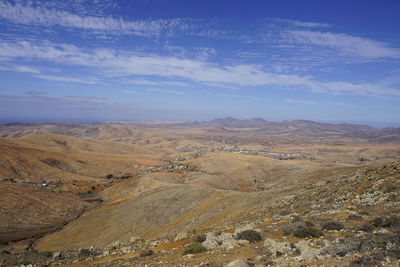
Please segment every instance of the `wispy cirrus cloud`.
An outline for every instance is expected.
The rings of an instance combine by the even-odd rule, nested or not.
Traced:
[[[297,20],[288,19],[276,18],[271,18],[267,21],[271,24],[275,25],[279,25],[287,27],[291,27],[308,28],[325,28],[333,26],[331,25],[326,23],[314,22],[309,22]]]
[[[148,88],[144,90],[147,90],[145,91],[152,92],[158,92],[169,93],[179,95],[185,95],[186,93],[182,91],[176,90],[170,90],[158,88]]]
[[[41,69],[33,67],[24,65],[9,65],[5,66],[0,66],[0,71],[12,71],[24,73],[28,73],[39,74]]]
[[[120,18],[93,16],[84,16],[53,8],[51,9],[44,7],[34,7],[29,5],[17,3],[14,4],[9,2],[0,1],[0,18],[8,21],[12,23],[33,26],[41,26],[48,27],[57,26],[69,29],[74,29],[104,32],[111,34],[121,34],[143,36],[147,37],[152,36],[156,36],[162,34],[172,34],[178,31],[185,31],[190,29],[191,25],[187,20],[178,18],[174,19],[137,20],[133,21]]]
[[[166,86],[185,87],[189,87],[189,84],[184,82],[174,81],[159,81],[140,79],[127,79],[123,81],[123,83],[128,84],[132,84],[148,86],[148,85],[153,86]]]
[[[282,42],[288,44],[332,49],[342,55],[353,57],[359,57],[367,59],[383,59],[385,58],[400,59],[400,49],[398,48],[391,47],[387,44],[383,42],[372,40],[367,38],[352,36],[347,34],[315,31],[303,30],[288,30],[281,34]]]
[[[0,60],[11,61],[18,59],[26,61],[35,60],[44,60],[61,64],[78,66],[102,76],[106,75],[115,79],[125,80],[132,77],[159,77],[170,80],[177,79],[200,83],[205,85],[216,84],[221,87],[228,86],[243,88],[250,86],[269,86],[279,89],[305,90],[317,93],[363,95],[382,97],[380,96],[393,96],[400,97],[400,90],[395,88],[377,83],[360,83],[340,81],[320,81],[310,76],[303,76],[291,74],[278,74],[265,71],[262,66],[254,64],[222,64],[212,63],[207,61],[147,54],[133,53],[126,51],[107,49],[96,49],[89,51],[83,50],[71,45],[44,43],[46,44],[37,44],[26,42],[16,42],[2,41],[0,45]],[[73,78],[41,74],[36,76],[44,79],[95,84],[96,80]]]
[[[97,82],[99,81],[91,78],[87,79],[83,78],[67,77],[65,76],[47,75],[41,74],[39,75],[32,75],[35,77],[41,79],[53,81],[57,81],[71,83],[69,82],[75,83],[88,84],[90,85],[95,84],[99,83]]]
[[[79,95],[77,96],[67,96],[65,97],[66,99],[82,101],[104,101],[109,100],[109,98],[102,96],[93,96],[83,95]]]

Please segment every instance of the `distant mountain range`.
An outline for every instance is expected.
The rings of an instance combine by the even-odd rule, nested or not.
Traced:
[[[129,135],[134,127],[152,128],[163,127],[186,127],[207,128],[209,133],[222,134],[229,134],[233,130],[244,131],[248,134],[253,134],[258,136],[293,137],[316,138],[352,138],[366,140],[372,142],[400,142],[400,128],[387,128],[379,129],[371,126],[358,124],[349,124],[345,123],[339,124],[314,122],[309,120],[297,120],[277,122],[269,121],[259,118],[245,119],[243,120],[231,117],[226,117],[200,122],[195,121],[177,122],[147,121],[137,122],[113,122],[84,124],[62,123],[32,124],[17,123],[0,125],[0,137],[19,137],[32,134],[59,134],[77,137],[86,137],[97,138],[106,135],[109,137],[113,135],[120,137]]]
[[[370,141],[383,142],[400,142],[400,128],[386,128],[380,129],[367,125],[341,123],[343,124],[321,123],[308,120],[297,120],[277,122],[268,121],[261,118],[255,118],[242,120],[231,117],[227,117],[225,118],[220,118],[205,122],[200,124],[205,125],[216,126],[228,128],[256,128],[255,132],[260,134],[281,135],[295,136],[316,137],[324,137],[331,136],[347,138],[356,138],[365,139]]]

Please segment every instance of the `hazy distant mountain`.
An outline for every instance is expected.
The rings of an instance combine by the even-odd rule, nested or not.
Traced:
[[[227,127],[248,128],[260,128],[265,127],[271,123],[261,118],[255,118],[242,120],[235,118],[231,117],[228,117],[224,118],[220,118],[208,121],[203,124],[214,125],[223,126]]]
[[[258,135],[263,134],[268,135],[272,135],[315,138],[354,138],[363,139],[375,142],[400,142],[400,128],[390,128],[380,129],[367,125],[341,123],[343,124],[321,123],[308,120],[298,120],[275,122],[267,121],[261,118],[257,118],[242,120],[231,117],[221,118],[202,123],[205,125],[219,126],[229,128],[255,128],[254,133]]]
[[[39,124],[25,124],[19,123],[0,125],[0,137],[18,137],[35,134],[58,134],[82,138],[119,138],[131,136],[135,128],[169,128],[180,127],[209,128],[207,132],[224,133],[228,133],[233,130],[229,128],[237,128],[238,131],[244,131],[248,134],[260,137],[265,137],[272,136],[276,137],[313,139],[314,138],[351,138],[365,140],[372,142],[400,142],[400,128],[388,128],[380,129],[367,125],[341,123],[343,124],[321,123],[308,120],[297,120],[277,122],[268,121],[261,118],[244,119],[244,120],[231,117],[225,118],[219,118],[208,121],[200,122],[195,121],[167,122],[160,121],[154,122],[129,122],[125,123],[117,122],[111,122],[92,124],[55,123]]]

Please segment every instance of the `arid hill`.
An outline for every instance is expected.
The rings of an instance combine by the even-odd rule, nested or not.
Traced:
[[[397,223],[399,210],[399,174],[400,144],[392,141],[398,132],[394,129],[377,129],[367,126],[323,124],[307,121],[296,121],[276,123],[257,119],[243,121],[231,118],[191,125],[187,122],[175,123],[153,122],[127,123],[118,122],[81,125],[59,123],[40,125],[2,125],[0,129],[0,148],[0,186],[3,193],[0,199],[0,234],[3,257],[0,263],[7,266],[28,261],[37,264],[63,264],[75,266],[145,265],[220,266],[239,258],[250,264],[271,264],[278,266],[316,265],[321,266],[346,266],[370,261],[381,264],[385,260],[387,266],[396,266],[400,257],[398,253],[399,227]],[[208,251],[190,256],[181,256],[191,242],[193,246],[204,246]],[[254,244],[237,235],[247,229],[260,236]],[[388,137],[392,142],[383,143],[372,138],[373,133],[380,140]]]

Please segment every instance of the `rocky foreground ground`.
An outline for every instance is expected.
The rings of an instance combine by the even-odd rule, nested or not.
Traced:
[[[299,189],[296,194],[287,195],[272,205],[267,205],[241,222],[216,229],[195,229],[162,239],[144,240],[140,237],[131,237],[129,242],[116,241],[103,248],[90,247],[72,251],[52,251],[36,252],[34,244],[20,243],[20,248],[15,244],[2,246],[0,262],[1,266],[49,266],[53,265],[76,266],[400,266],[400,172],[400,161],[373,168],[364,168],[350,175],[323,179],[319,183]]]
[[[140,237],[131,237],[130,241],[124,243],[117,240],[103,248],[90,247],[72,251],[47,251],[37,252],[34,245],[24,240],[18,244],[4,244],[1,249],[0,266],[49,266],[53,265],[76,266],[400,266],[400,161],[372,168],[363,168],[349,175],[337,177],[326,177],[316,184],[299,189],[296,194],[286,195],[272,205],[267,205],[242,221],[234,224],[212,229],[197,229],[161,239],[145,240]]]

